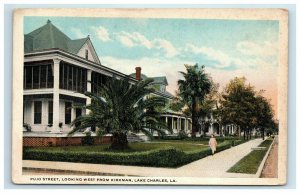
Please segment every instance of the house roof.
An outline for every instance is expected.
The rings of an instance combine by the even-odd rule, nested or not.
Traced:
[[[150,78],[154,80],[151,84],[153,85],[158,84],[168,85],[168,84],[166,76],[154,77],[147,77],[146,75],[142,74],[141,73],[141,77],[142,81],[144,79]],[[156,94],[161,95],[168,98],[174,98],[174,96],[170,93],[167,91],[161,92],[163,91],[155,91]],[[136,73],[133,73],[128,76],[135,78],[136,78]]]
[[[168,85],[168,83],[166,77],[167,76],[162,76],[158,77],[150,77],[155,80],[154,81],[153,83],[156,84],[161,84]]]
[[[68,51],[74,54],[78,53],[78,52],[88,39],[88,37],[85,38],[72,40],[68,42]]]
[[[141,78],[142,80],[145,79],[150,78],[146,76],[147,75],[141,74]],[[136,73],[133,73],[128,76],[130,76],[134,78],[136,78]]]
[[[168,85],[168,84],[166,76],[154,77],[149,77],[145,76],[147,75],[141,74],[141,79],[145,79],[150,78],[154,80],[152,84],[161,84]],[[134,78],[136,78],[136,73],[133,73],[128,76],[130,76]]]
[[[89,40],[89,36],[85,37],[86,38],[76,39],[72,40],[65,34],[61,31],[54,25],[52,23],[49,19],[46,24],[43,26],[25,35],[24,36],[24,47],[25,53],[27,53],[39,51],[49,49],[58,48],[73,54],[77,54],[84,44]]]

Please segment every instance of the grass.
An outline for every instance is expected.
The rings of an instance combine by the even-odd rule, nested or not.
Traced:
[[[173,142],[184,143],[191,144],[189,143],[198,144],[208,145],[208,144],[210,137],[206,136],[208,137],[190,137],[182,139],[177,139],[177,137],[171,137],[169,140],[168,138],[164,139],[156,139],[152,142]],[[244,142],[243,137],[216,137],[217,142],[220,143],[226,141],[235,141],[239,140]]]
[[[271,137],[260,144],[258,147],[266,147],[266,149],[260,150],[254,150],[252,151],[227,171],[227,172],[238,173],[252,174],[256,174],[257,171],[265,155],[273,140]]]
[[[109,145],[97,146],[73,146],[65,147],[31,148],[25,148],[23,151],[23,160],[56,161],[101,164],[109,164],[128,165],[141,166],[164,167],[169,167],[174,168],[194,161],[205,157],[211,154],[209,147],[204,145],[191,144],[173,143],[164,142],[166,143],[130,143],[131,149],[126,152],[111,151],[107,149]],[[222,151],[231,147],[231,142],[223,142],[218,145],[217,152]]]
[[[208,147],[209,146],[202,145],[198,145],[198,143],[189,143],[187,144],[183,142],[174,142],[164,141],[161,141],[157,142],[145,143],[135,142],[129,143],[129,145],[130,149],[123,151],[115,151],[108,149],[109,145],[109,144],[104,145],[84,146],[75,146],[55,147],[49,147],[33,148],[29,148],[27,149],[40,150],[54,151],[77,152],[113,152],[118,153],[118,152],[122,153],[127,152],[140,152],[154,150],[163,148],[172,147],[182,151],[194,151],[204,149]]]
[[[93,146],[77,146],[55,147],[25,148],[23,151],[23,159],[26,160],[54,161],[73,162],[97,164],[109,164],[128,165],[141,166],[164,167],[168,167],[172,168],[181,166],[183,165],[205,157],[211,155],[211,151],[208,145],[203,145],[196,141],[192,142],[182,141],[179,142],[175,141],[155,141],[153,142],[148,142],[142,143],[138,142],[134,143],[129,143],[130,149],[123,151],[113,151],[108,149],[110,144]],[[219,152],[232,147],[232,141],[224,141],[222,142],[218,142],[217,152]],[[237,142],[242,143],[239,139]]]

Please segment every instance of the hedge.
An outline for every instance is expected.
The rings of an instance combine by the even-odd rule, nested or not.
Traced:
[[[187,138],[180,136],[163,136],[161,137],[155,137],[156,139],[169,140],[177,140],[194,141],[209,141],[210,137],[208,136],[202,137],[204,136],[200,137],[185,137]],[[235,141],[236,140],[240,140],[240,138],[238,137],[226,136],[228,137],[218,137],[220,136],[216,137],[216,140],[221,142],[229,140]]]
[[[24,149],[23,154],[23,159],[28,160],[52,161],[75,162],[82,163],[105,164],[133,165],[140,166],[165,167],[177,167],[194,161],[205,157],[211,154],[210,148],[202,149],[198,151],[194,151],[184,152],[172,147],[167,148],[147,151],[142,152],[124,153],[100,152],[70,152],[55,150],[38,150],[31,148]],[[220,143],[217,148],[217,152],[219,152],[229,148],[232,146],[230,141],[225,141],[227,142]]]

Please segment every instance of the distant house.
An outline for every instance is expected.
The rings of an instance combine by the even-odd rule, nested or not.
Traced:
[[[161,115],[161,119],[165,122],[168,127],[169,128],[173,130],[174,135],[176,135],[182,130],[186,132],[188,134],[191,129],[191,118],[181,113],[172,111],[173,110],[167,110]],[[168,82],[166,76],[154,77],[149,77],[144,74],[141,73],[141,67],[136,67],[136,73],[133,73],[129,75],[139,81],[145,79],[149,78],[153,79],[152,85],[155,90],[155,92],[151,95],[156,95],[161,96],[167,99],[168,103],[169,102],[175,97],[165,89],[168,85]]]

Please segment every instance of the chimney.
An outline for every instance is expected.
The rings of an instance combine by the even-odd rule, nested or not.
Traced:
[[[135,68],[136,70],[136,78],[139,82],[141,79],[141,67],[137,67]]]

